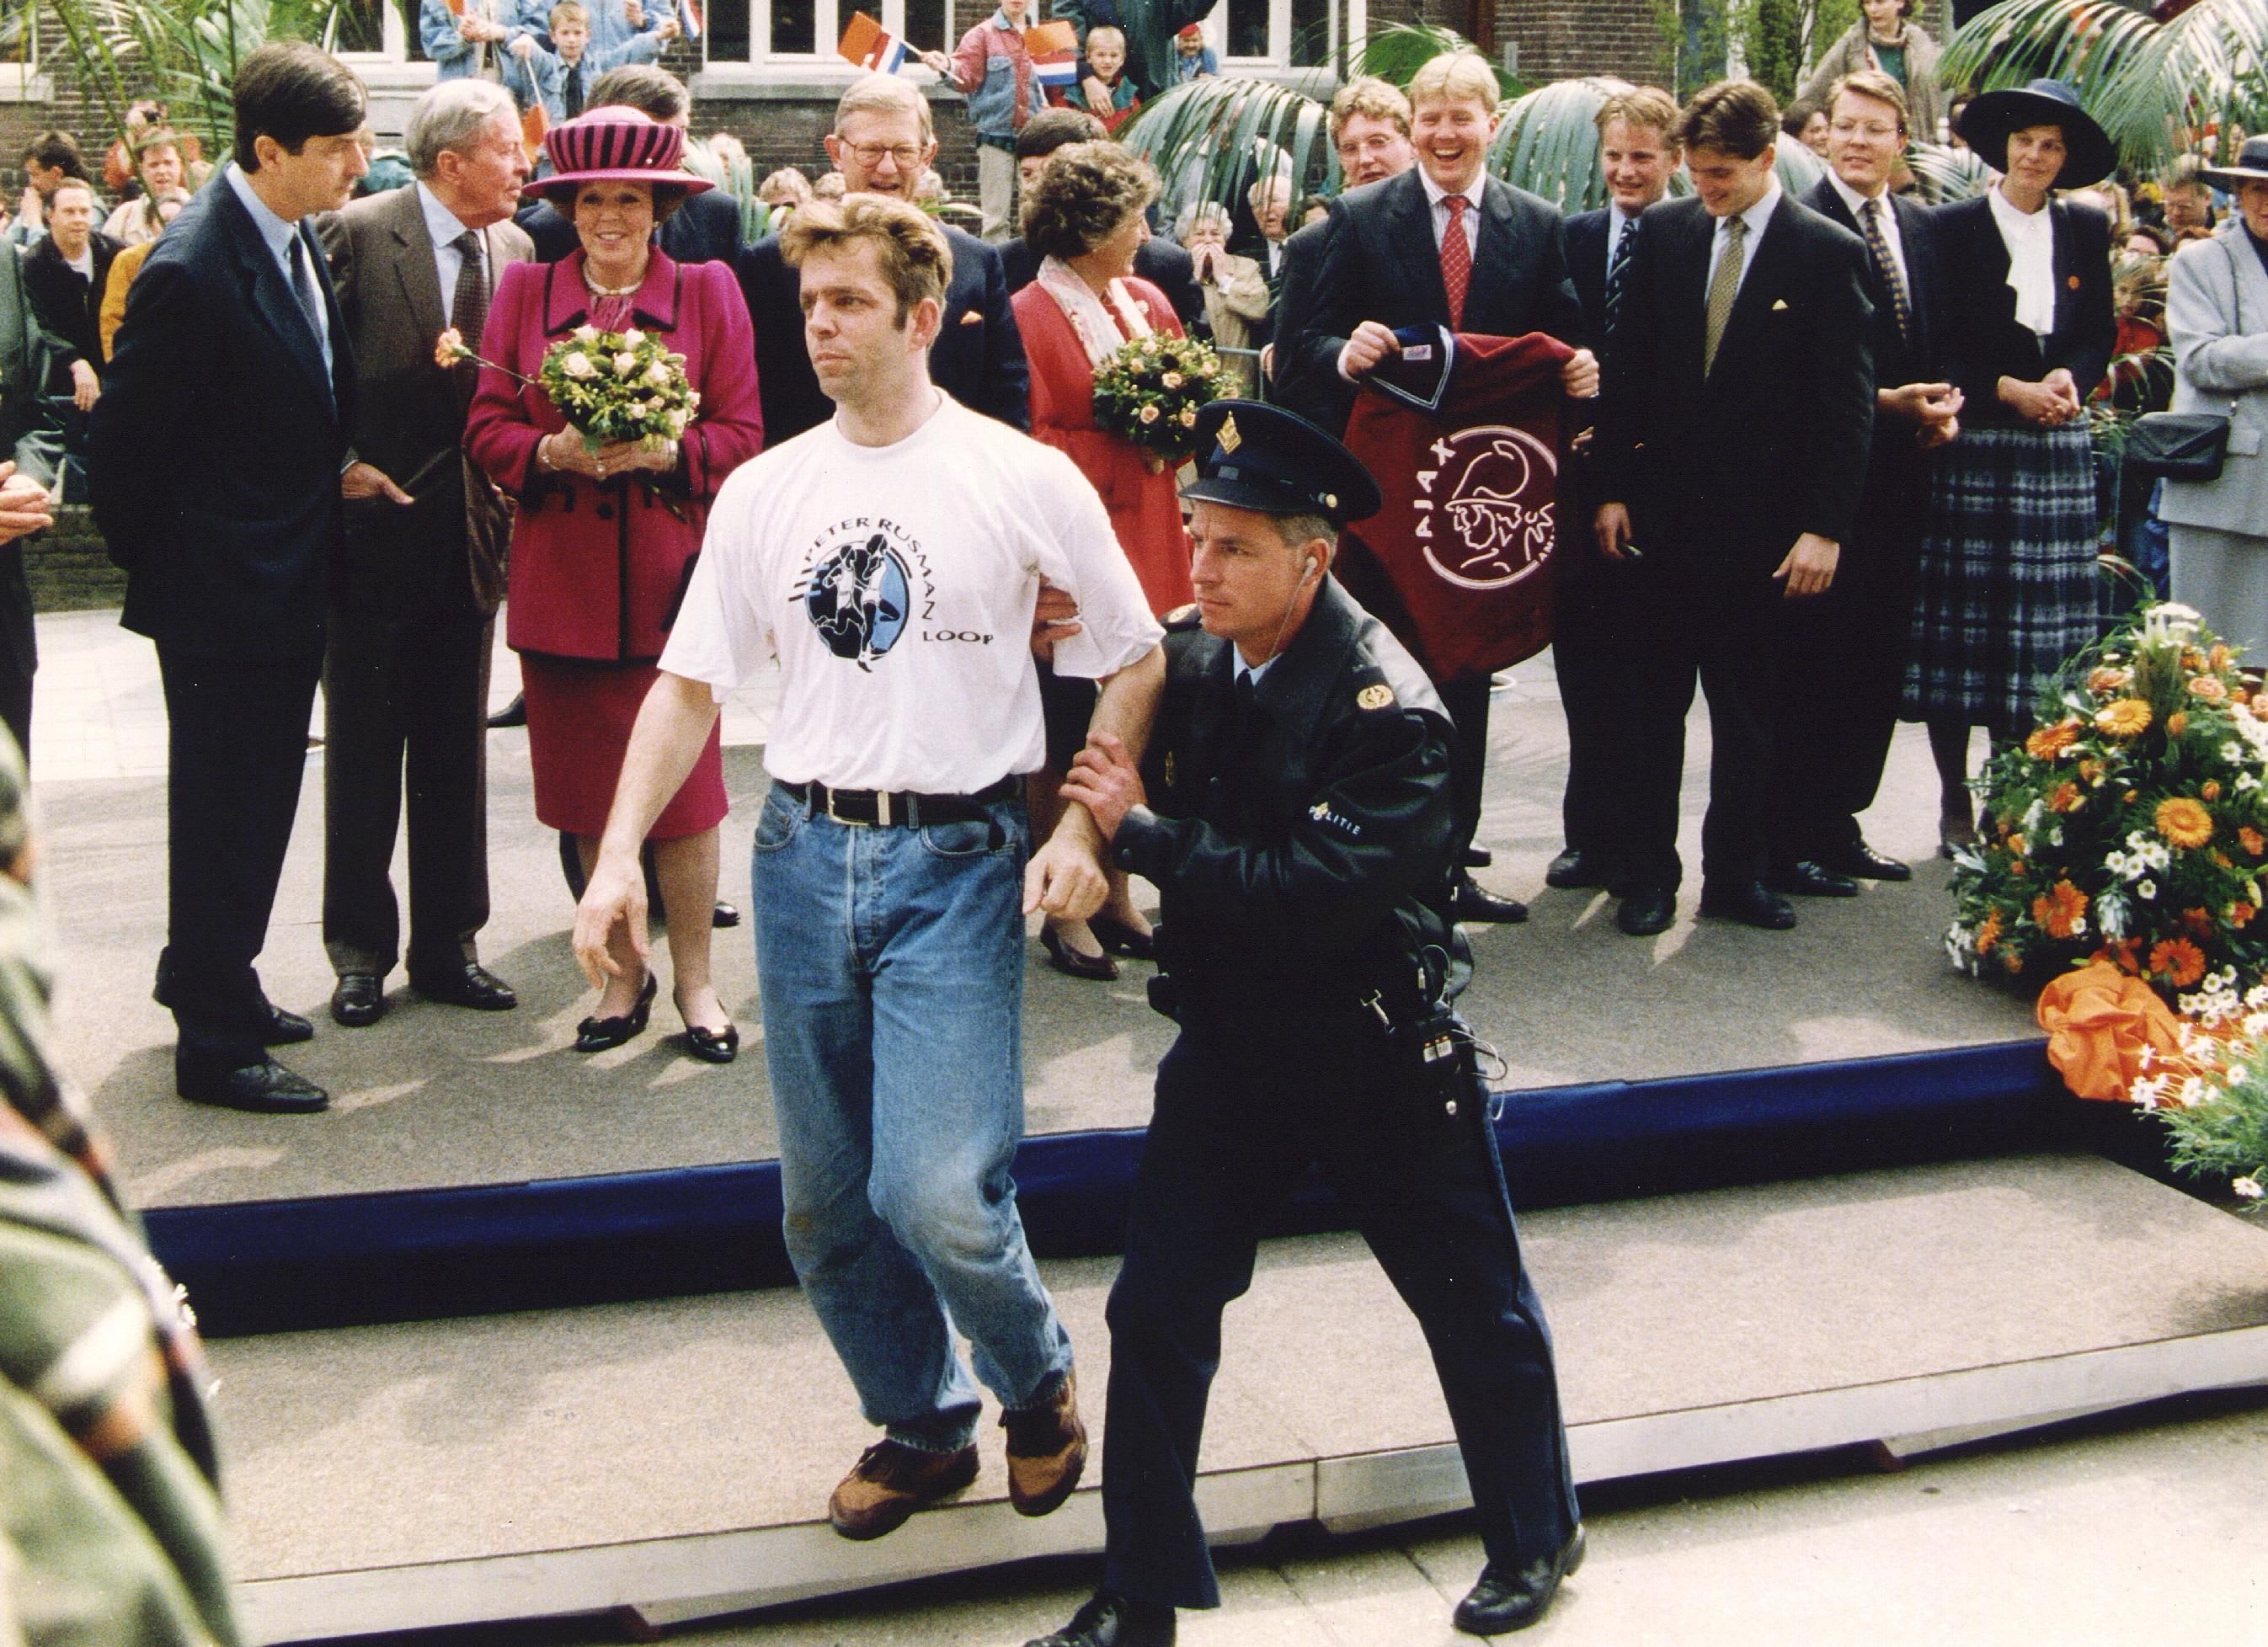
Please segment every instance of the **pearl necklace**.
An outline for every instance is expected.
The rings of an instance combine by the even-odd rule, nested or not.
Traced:
[[[602,285],[590,278],[587,264],[582,275],[587,290],[593,297],[614,297],[631,295],[638,290],[644,283],[644,276],[642,272],[638,278],[623,286],[613,287]]]

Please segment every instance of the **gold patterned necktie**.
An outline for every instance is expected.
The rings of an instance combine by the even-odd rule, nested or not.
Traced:
[[[1706,302],[1705,343],[1705,379],[1713,368],[1713,362],[1737,296],[1742,275],[1742,249],[1747,229],[1744,218],[1736,215],[1725,222],[1726,243],[1712,277]]]

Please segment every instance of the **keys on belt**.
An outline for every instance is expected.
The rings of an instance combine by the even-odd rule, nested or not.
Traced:
[[[857,827],[902,827],[917,828],[936,823],[990,820],[991,806],[1018,792],[1018,780],[1009,776],[976,794],[925,794],[917,792],[834,789],[816,781],[805,784],[782,783],[778,785],[814,816],[823,814],[839,823]]]

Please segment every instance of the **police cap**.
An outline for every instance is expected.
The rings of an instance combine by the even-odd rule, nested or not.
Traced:
[[[1364,466],[1344,445],[1304,418],[1281,408],[1253,401],[1224,399],[1204,407],[1197,422],[1198,478],[1181,490],[1182,497],[1275,515],[1321,515],[1336,526],[1373,516],[1383,506],[1379,487]]]

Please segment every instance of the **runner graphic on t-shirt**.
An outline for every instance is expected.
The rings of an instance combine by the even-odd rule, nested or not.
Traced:
[[[862,670],[890,650],[903,631],[909,604],[909,580],[903,565],[883,533],[875,533],[864,542],[846,544],[813,569],[807,579],[805,606],[816,630],[836,657],[857,662]]]

